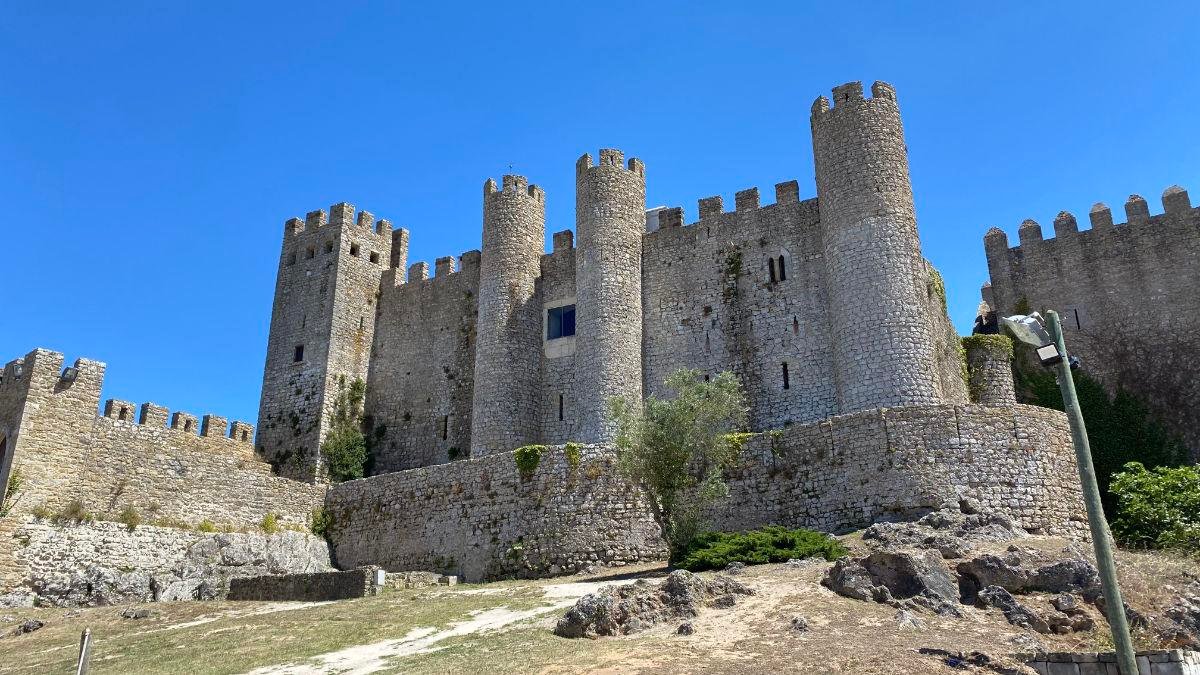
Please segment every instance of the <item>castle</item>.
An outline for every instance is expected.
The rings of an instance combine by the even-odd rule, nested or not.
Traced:
[[[1115,223],[1110,208],[1101,202],[1089,209],[1090,230],[1080,231],[1075,216],[1062,210],[1053,221],[1054,237],[1044,239],[1041,225],[1030,219],[1020,224],[1018,245],[1010,248],[1007,234],[993,226],[983,237],[991,281],[982,290],[987,310],[1008,314],[1051,308],[1059,310],[1069,350],[1082,358],[1082,367],[1112,390],[1124,389],[1137,395],[1191,450],[1200,461],[1200,380],[1197,376],[1196,355],[1200,353],[1200,250],[1200,208],[1192,208],[1187,191],[1172,185],[1161,194],[1163,213],[1152,216],[1145,198],[1132,194],[1124,205],[1126,223]]]
[[[33,544],[0,550],[0,582],[27,585],[44,549],[83,551],[103,549],[87,526],[46,534],[45,513],[84,509],[103,517],[130,511],[193,526],[200,518],[234,529],[268,517],[303,528],[321,513],[337,565],[444,571],[475,579],[567,573],[595,563],[617,565],[662,557],[663,543],[640,495],[617,471],[606,402],[662,394],[666,376],[679,368],[736,373],[749,396],[751,429],[756,432],[729,478],[730,497],[709,514],[713,527],[735,529],[777,524],[844,531],[970,498],[1035,532],[1075,536],[1085,529],[1069,430],[1062,413],[1014,403],[1009,347],[1001,339],[960,342],[947,317],[942,279],[921,254],[899,109],[893,87],[876,81],[867,97],[860,82],[843,85],[813,102],[811,117],[817,197],[802,200],[795,180],[775,185],[775,204],[761,205],[758,189],[741,190],[729,212],[719,196],[699,200],[699,220],[685,225],[681,208],[645,209],[646,165],[610,149],[576,162],[576,228],[553,234],[553,251],[545,253],[545,192],[518,175],[484,183],[482,249],[435,261],[407,266],[408,232],[344,203],[288,221],[284,228],[256,439],[247,424],[175,413],[168,428],[165,408],[113,400],[97,416],[104,365],[84,359],[65,369],[62,355],[40,349],[8,364],[0,384],[0,479],[21,470],[22,496],[0,525]],[[338,395],[357,381],[365,383],[364,425],[373,451],[371,476],[329,486],[320,453]],[[545,445],[533,470],[515,463],[516,447]]]
[[[893,88],[878,82],[867,99],[858,83],[836,88],[833,105],[821,98],[811,111],[818,198],[801,200],[795,180],[775,185],[775,204],[761,205],[758,189],[738,191],[733,211],[726,211],[719,196],[699,200],[699,221],[684,227],[681,208],[645,210],[646,165],[613,149],[581,157],[576,164],[576,229],[554,233],[552,253],[544,253],[546,193],[519,175],[483,185],[483,249],[436,260],[432,279],[424,262],[405,269],[409,232],[343,203],[285,224],[259,418],[258,451],[298,477],[312,478],[338,389],[357,378],[366,382],[365,413],[373,440],[375,474],[404,470],[536,444],[606,443],[614,433],[606,419],[607,399],[661,395],[666,375],[679,368],[735,372],[747,389],[753,430],[780,428],[879,407],[967,401],[956,335],[944,312],[944,291],[937,273],[921,256],[901,122]]]

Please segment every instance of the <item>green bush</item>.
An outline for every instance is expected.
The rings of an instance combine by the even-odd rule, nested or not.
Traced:
[[[260,524],[260,527],[265,534],[274,534],[280,532],[282,528],[279,524],[277,515],[273,513],[267,513]]]
[[[347,385],[343,375],[338,381],[339,391],[332,410],[330,431],[321,445],[321,451],[330,481],[341,482],[364,477],[368,459],[367,440],[362,431],[363,419],[362,405],[365,395],[365,383],[359,378]]]
[[[1160,467],[1148,470],[1140,463],[1132,462],[1125,465],[1125,470],[1114,475],[1109,488],[1116,500],[1116,517],[1111,524],[1114,536],[1120,543],[1130,546],[1171,549],[1200,554],[1200,466]]]
[[[576,469],[580,465],[582,454],[582,444],[575,442],[567,442],[564,447],[564,454],[568,464],[571,469]]]
[[[203,519],[196,527],[197,531],[205,533],[212,533],[216,532],[218,528],[216,526],[210,519]]]
[[[137,509],[132,506],[127,506],[120,514],[117,521],[123,523],[131,532],[141,524],[141,516]]]
[[[768,526],[756,530],[741,532],[709,532],[698,535],[671,561],[674,566],[694,572],[715,569],[724,569],[729,563],[761,564],[820,556],[827,560],[834,560],[847,554],[848,550],[835,538],[823,533],[802,528],[790,529],[780,526]]]
[[[1081,369],[1073,372],[1073,378],[1086,427],[1097,480],[1106,516],[1111,521],[1116,512],[1116,498],[1109,488],[1111,478],[1131,461],[1148,467],[1177,466],[1186,462],[1187,450],[1180,440],[1168,432],[1137,397],[1122,389],[1110,397],[1101,383]],[[1038,365],[1030,347],[1019,343],[1014,369],[1018,401],[1064,411],[1060,390],[1053,372]]]
[[[516,449],[514,453],[514,459],[517,467],[522,477],[527,479],[533,475],[539,465],[541,456],[546,451],[546,446],[542,445],[528,445]]]
[[[334,525],[333,513],[321,507],[312,509],[311,515],[310,531],[317,536],[325,537],[330,533]]]

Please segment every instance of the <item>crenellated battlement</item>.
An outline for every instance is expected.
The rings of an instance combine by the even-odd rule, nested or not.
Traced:
[[[520,195],[528,196],[544,204],[545,198],[545,191],[536,184],[530,184],[525,176],[507,174],[502,176],[502,186],[498,188],[495,179],[489,178],[485,181],[484,188],[485,199],[493,195],[501,194]]]
[[[658,215],[659,225],[657,232],[669,230],[673,228],[701,224],[713,224],[714,220],[731,213],[748,215],[760,210],[800,204],[799,189],[797,180],[791,180],[778,183],[774,185],[775,203],[761,204],[760,190],[756,187],[741,190],[735,193],[734,211],[727,211],[724,207],[724,197],[719,195],[701,198],[697,201],[698,211],[698,220],[690,225],[686,222],[682,207],[675,207],[662,210]],[[652,235],[656,233],[646,233]]]
[[[228,418],[207,414],[200,418],[190,413],[179,411],[169,415],[168,408],[149,402],[143,403],[140,407],[129,401],[118,399],[106,399],[100,417],[116,422],[134,426],[178,432],[208,438],[221,438],[252,446],[254,438],[254,426],[243,421],[234,421],[231,428]]]
[[[356,212],[355,206],[346,202],[342,202],[329,207],[328,213],[324,210],[309,211],[303,219],[292,217],[285,222],[285,237],[295,237],[319,231],[331,226],[339,228],[349,227],[361,228],[362,233],[388,238],[392,237],[392,222],[386,219],[377,219],[373,213],[364,210]]]
[[[592,170],[614,168],[625,169],[639,175],[644,182],[645,175],[645,165],[640,159],[630,158],[626,164],[624,160],[624,155],[622,151],[617,149],[600,149],[599,154],[599,162],[593,166],[593,159],[590,153],[585,153],[577,161],[576,166],[577,176]]]
[[[1060,211],[1053,221],[1054,237],[1045,238],[1041,224],[1032,219],[1026,219],[1018,228],[1018,245],[1010,248],[1007,234],[998,227],[991,227],[984,236],[985,250],[989,259],[1004,255],[1021,255],[1034,250],[1052,250],[1058,246],[1078,243],[1086,246],[1092,241],[1108,233],[1119,232],[1128,237],[1137,237],[1141,234],[1158,235],[1156,228],[1181,219],[1192,219],[1200,222],[1200,208],[1193,208],[1187,191],[1176,184],[1163,191],[1161,198],[1163,210],[1162,214],[1151,214],[1147,201],[1138,194],[1130,195],[1124,205],[1126,221],[1115,224],[1111,210],[1104,202],[1097,202],[1089,210],[1090,229],[1081,231],[1075,216],[1068,211]],[[1195,233],[1200,234],[1200,229],[1193,229]]]
[[[896,90],[891,84],[880,81],[874,82],[871,88],[872,98],[868,99],[864,96],[863,82],[855,81],[832,88],[832,100],[823,95],[818,97],[812,105],[811,110],[813,125],[829,114],[838,111],[882,104],[896,107]]]

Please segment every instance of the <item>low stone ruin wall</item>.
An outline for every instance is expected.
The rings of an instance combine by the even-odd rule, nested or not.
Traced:
[[[808,527],[830,532],[847,532],[881,521],[917,517],[945,503],[969,497],[984,510],[1005,515],[1034,534],[1084,537],[1087,527],[1069,427],[1063,413],[1035,406],[930,405],[866,411],[757,436],[749,442],[742,465],[731,474],[730,497],[712,515],[716,529],[741,530],[772,524]]]
[[[1056,653],[1040,654],[1023,657],[1023,661],[1041,675],[1120,675],[1114,653]],[[1180,650],[1155,650],[1138,652],[1137,657],[1139,675],[1200,675],[1200,652]]]
[[[427,570],[458,575],[468,581],[514,576],[531,577],[573,572],[592,564],[621,564],[662,558],[665,553],[659,531],[634,489],[618,478],[612,454],[596,446],[573,446],[578,452],[566,453],[564,446],[550,446],[530,476],[521,475],[512,452],[398,472],[339,484],[330,489],[325,509],[335,519],[331,539],[339,568],[378,565],[390,571]]]
[[[359,598],[377,594],[380,586],[376,584],[376,573],[381,570],[377,567],[362,567],[354,570],[297,574],[270,575],[230,579],[228,600],[289,601],[302,601],[317,602]]]
[[[310,534],[290,531],[273,534],[257,533],[207,533],[163,527],[140,526],[132,530],[120,523],[98,522],[64,525],[31,519],[19,525],[13,534],[14,557],[20,571],[20,582],[0,589],[0,605],[30,605],[35,603],[59,606],[95,606],[142,602],[224,598],[230,579],[241,576],[332,571],[327,542]]]

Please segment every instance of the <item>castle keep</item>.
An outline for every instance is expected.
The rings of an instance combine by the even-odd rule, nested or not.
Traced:
[[[129,509],[192,526],[201,518],[236,530],[269,518],[300,525],[315,506],[333,523],[327,534],[338,566],[378,565],[393,571],[424,569],[482,578],[560,574],[592,564],[619,564],[663,557],[663,543],[641,497],[617,472],[607,401],[666,395],[664,380],[676,369],[736,373],[749,398],[753,437],[730,479],[731,497],[710,514],[714,526],[730,529],[776,524],[840,531],[919,514],[967,496],[1036,533],[1074,535],[1085,531],[1068,428],[1062,413],[1014,403],[1009,356],[1003,345],[982,340],[964,349],[946,314],[943,282],[921,253],[896,92],[879,81],[869,90],[850,82],[815,100],[810,113],[817,195],[803,199],[796,180],[776,184],[773,203],[763,205],[758,188],[740,190],[730,210],[719,196],[700,199],[698,220],[686,224],[681,207],[646,209],[646,185],[654,168],[609,148],[576,161],[575,230],[559,229],[546,253],[546,200],[556,198],[519,175],[483,183],[482,250],[409,265],[409,232],[344,203],[285,223],[255,442],[250,425],[177,413],[167,429],[165,408],[112,401],[97,415],[102,364],[82,360],[64,371],[62,355],[40,350],[9,364],[0,385],[0,480],[20,469],[24,495],[0,526],[37,542],[46,512],[76,502],[106,519]],[[339,395],[358,381],[365,385],[364,424],[372,452],[370,477],[328,486],[320,449]],[[0,549],[0,580],[26,584],[46,547]],[[534,470],[518,470],[513,450],[530,444],[548,445]],[[88,537],[109,537],[80,526],[69,535],[86,541],[53,548],[76,551],[102,548]]]
[[[699,221],[685,226],[681,208],[652,211],[658,227],[648,232],[645,198],[647,166],[612,149],[582,156],[576,164],[576,230],[555,233],[553,251],[544,252],[546,192],[519,175],[485,183],[483,193],[483,251],[438,259],[431,280],[423,262],[404,270],[408,234],[370,216],[344,204],[291,221],[285,227],[260,414],[259,451],[299,475],[314,476],[331,400],[348,381],[363,378],[377,474],[507,451],[527,444],[604,443],[614,434],[605,416],[609,398],[661,394],[666,375],[683,366],[709,373],[732,369],[748,389],[754,430],[777,428],[880,407],[968,401],[955,334],[945,314],[941,281],[921,255],[898,105],[892,87],[877,82],[868,98],[856,82],[815,103],[811,116],[818,198],[801,200],[795,180],[776,185],[774,204],[762,205],[757,188],[740,191],[730,212],[718,196],[699,200]]]

